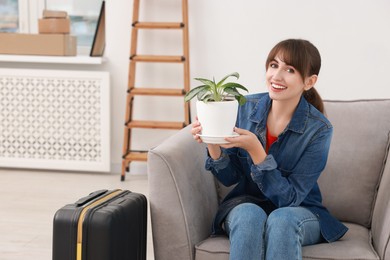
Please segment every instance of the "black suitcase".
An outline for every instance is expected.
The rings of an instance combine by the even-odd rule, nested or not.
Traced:
[[[135,193],[125,190],[100,190],[90,194],[89,196],[82,198],[75,203],[64,206],[55,213],[53,224],[53,260],[146,260],[147,199],[143,194]]]

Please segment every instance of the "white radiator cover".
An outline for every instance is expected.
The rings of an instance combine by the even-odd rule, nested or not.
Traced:
[[[109,73],[105,72],[15,69],[0,69],[0,167],[8,167],[81,171],[93,171],[106,172],[110,171],[110,125],[109,121],[110,109]]]

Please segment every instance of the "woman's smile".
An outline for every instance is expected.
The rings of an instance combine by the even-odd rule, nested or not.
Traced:
[[[283,91],[284,90],[288,88],[285,86],[274,83],[271,83],[272,89],[277,92]]]

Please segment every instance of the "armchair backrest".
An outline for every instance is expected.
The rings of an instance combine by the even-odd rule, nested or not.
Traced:
[[[385,167],[389,145],[390,119],[390,100],[362,100],[358,101],[325,101],[325,111],[334,128],[334,133],[331,145],[327,166],[320,178],[319,183],[323,197],[323,202],[332,214],[342,221],[356,223],[367,227],[371,227],[371,221],[379,184]]]

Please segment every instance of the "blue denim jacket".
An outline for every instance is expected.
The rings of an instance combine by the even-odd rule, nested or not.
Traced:
[[[262,163],[255,165],[246,150],[239,148],[222,149],[222,155],[217,161],[208,156],[206,160],[206,169],[211,171],[220,182],[226,186],[237,185],[224,199],[220,206],[213,225],[213,235],[221,232],[221,225],[226,215],[235,205],[245,202],[251,201],[263,207],[268,214],[275,208],[300,206],[305,207],[312,211],[319,219],[323,238],[329,242],[335,241],[342,237],[348,230],[342,223],[332,216],[322,204],[322,198],[317,181],[326,164],[333,130],[331,123],[316,109],[302,97],[290,122],[284,131],[278,136],[278,140],[270,146],[268,155]],[[247,95],[247,103],[239,108],[236,126],[248,130],[256,134],[262,145],[266,147],[266,122],[272,101],[267,93]]]

